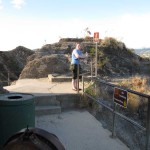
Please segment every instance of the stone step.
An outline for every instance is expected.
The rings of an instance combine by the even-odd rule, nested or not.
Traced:
[[[52,82],[71,82],[72,78],[71,76],[54,76],[50,74],[48,76],[49,81]]]
[[[77,108],[78,107],[80,102],[81,96],[80,94],[53,94],[55,95],[39,96],[35,97],[35,104],[36,108],[38,106],[56,106],[61,107],[61,109],[73,108]]]
[[[47,96],[41,95],[43,96],[36,96],[35,99],[35,104],[36,106],[40,106],[43,105],[41,106],[46,105],[59,106],[60,106],[60,102],[58,101],[57,101],[56,97],[57,99],[56,95],[45,95]]]
[[[49,81],[52,82],[71,82],[72,80],[72,76],[59,75],[55,75],[49,74],[48,77]],[[84,79],[85,81],[89,81],[92,79],[90,78],[94,78],[93,79],[97,77],[93,76],[92,77],[89,75],[90,76],[85,76]]]
[[[35,109],[35,114],[36,116],[47,115],[56,114],[61,113],[61,107],[59,106],[36,106]]]
[[[72,108],[77,108],[79,106],[81,97],[81,94],[65,94],[61,95],[57,95],[57,99],[60,103],[60,105],[63,110],[65,109]]]

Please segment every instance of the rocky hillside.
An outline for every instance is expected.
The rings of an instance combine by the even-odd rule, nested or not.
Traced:
[[[134,53],[130,49],[126,48],[125,44],[116,40],[113,38],[105,38],[101,43],[98,48],[99,50],[99,57],[98,62],[99,70],[98,70],[100,75],[105,75],[117,77],[136,74],[138,73],[141,73],[141,68],[140,66],[142,61],[144,61],[141,57]]]
[[[92,59],[93,63],[93,71],[94,73],[95,59],[95,45],[96,44],[91,41],[87,41],[83,39],[76,39],[69,38],[65,39],[61,39],[58,43],[51,44],[48,44],[44,46],[40,49],[36,50],[34,54],[28,57],[28,62],[24,69],[23,70],[20,76],[20,78],[36,78],[47,77],[48,74],[56,73],[61,74],[69,74],[70,72],[70,59],[71,53],[74,48],[76,43],[78,42],[82,43],[83,53],[88,52],[90,55],[88,62],[89,63],[81,62],[83,70],[90,70],[91,62]],[[98,44],[98,75],[101,76],[117,77],[129,75],[142,72],[141,71],[140,63],[144,60],[139,56],[126,47],[124,43],[120,42],[113,38],[107,38],[103,40],[101,40]]]
[[[27,59],[30,55],[34,54],[34,51],[31,50],[21,46],[20,46],[10,51],[0,51],[0,79],[1,83],[7,82],[8,78],[8,74],[9,74],[10,80],[14,80],[18,79],[19,76],[22,70],[26,64]]]
[[[34,51],[28,49],[20,46],[15,49],[11,51],[5,52],[0,52],[0,67],[1,71],[0,78],[2,80],[7,80],[7,73],[9,70],[11,79],[16,80],[20,74],[20,79],[25,78],[38,78],[47,77],[48,74],[56,73],[59,74],[70,74],[70,59],[71,53],[74,48],[76,43],[79,42],[82,44],[83,53],[88,52],[90,56],[87,62],[81,62],[83,70],[90,70],[91,59],[93,63],[93,73],[95,66],[95,43],[92,42],[92,40],[81,39],[71,38],[66,38],[64,39],[60,39],[60,41],[56,43],[52,44],[48,44]],[[117,77],[131,75],[141,73],[141,62],[145,59],[143,59],[132,51],[126,47],[124,43],[120,42],[113,38],[108,38],[101,40],[98,44],[98,75],[101,76]]]

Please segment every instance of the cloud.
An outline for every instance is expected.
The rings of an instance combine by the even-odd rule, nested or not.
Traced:
[[[115,32],[116,36],[120,36],[125,43],[130,47],[138,48],[139,47],[150,47],[149,40],[150,31],[149,28],[150,24],[150,20],[147,18],[150,18],[150,13],[146,13],[148,14],[134,15],[136,14],[128,14],[121,17],[116,24]]]
[[[126,46],[130,48],[137,48],[150,47],[149,37],[150,33],[149,26],[150,26],[150,22],[149,17],[150,19],[150,13],[146,13],[144,14],[125,14],[121,16],[116,17],[116,18],[96,20],[90,21],[89,24],[90,31],[92,31],[92,36],[93,34],[93,32],[99,32],[100,36],[102,39],[106,37],[113,37],[125,43]]]
[[[26,4],[25,1],[26,0],[11,0],[11,2],[14,8],[19,9],[20,9]]]
[[[4,9],[3,8],[3,5],[2,0],[0,0],[0,10]]]
[[[86,20],[77,18],[69,19],[58,19],[60,20],[54,19],[45,19],[39,18],[41,19],[35,18],[20,18],[12,16],[2,17],[0,16],[1,23],[0,24],[0,34],[1,32],[0,39],[1,43],[0,46],[0,50],[10,50],[20,45],[24,46],[31,49],[40,48],[44,43],[50,44],[56,42],[58,42],[60,38],[76,37],[81,38],[79,37],[84,37],[84,31],[87,26],[91,32],[91,36],[93,36],[95,32],[99,32],[100,38],[102,39],[106,37],[113,37],[124,42],[127,47],[131,48],[135,48],[150,47],[149,37],[150,33],[149,27],[150,25],[150,14],[134,15],[129,14],[115,18],[110,19],[92,20]],[[60,27],[61,24],[61,29]]]

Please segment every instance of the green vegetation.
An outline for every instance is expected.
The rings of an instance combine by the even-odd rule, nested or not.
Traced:
[[[90,48],[90,56],[93,57],[95,56],[95,48]]]
[[[102,57],[104,58],[99,59],[98,64],[98,68],[99,68],[103,69],[101,68],[105,65],[109,62],[109,59],[106,57]]]
[[[121,49],[126,48],[124,43],[121,42],[116,40],[115,38],[110,37],[106,37],[103,41],[102,39],[101,46],[104,47],[108,47],[110,49],[119,49],[117,48]]]
[[[127,79],[125,79],[120,82],[119,81],[119,85],[127,88],[141,93],[150,94],[150,92],[149,81],[147,77],[135,76],[134,77]],[[138,113],[141,118],[144,117],[145,114],[147,110],[147,102],[148,102],[146,98],[138,96],[138,95],[130,93],[128,93],[128,109],[130,112],[130,113],[134,114]]]
[[[96,96],[95,84],[93,83],[92,83],[86,88],[85,93],[86,93],[90,95],[95,98],[96,98],[97,94]]]

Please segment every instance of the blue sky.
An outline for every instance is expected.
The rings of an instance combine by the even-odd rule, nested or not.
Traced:
[[[50,44],[56,42],[58,42],[60,38],[76,37],[80,38],[86,36],[85,28],[86,30],[87,26],[91,32],[93,37],[94,32],[99,32],[100,38],[104,39],[106,37],[113,37],[125,43],[127,47],[132,48],[143,48],[150,47],[150,39],[149,41],[150,31],[149,27],[150,25],[150,1],[146,0],[74,0],[76,1],[70,0],[0,0],[0,51],[10,50],[20,45],[24,46],[31,49],[40,48],[45,44]]]

